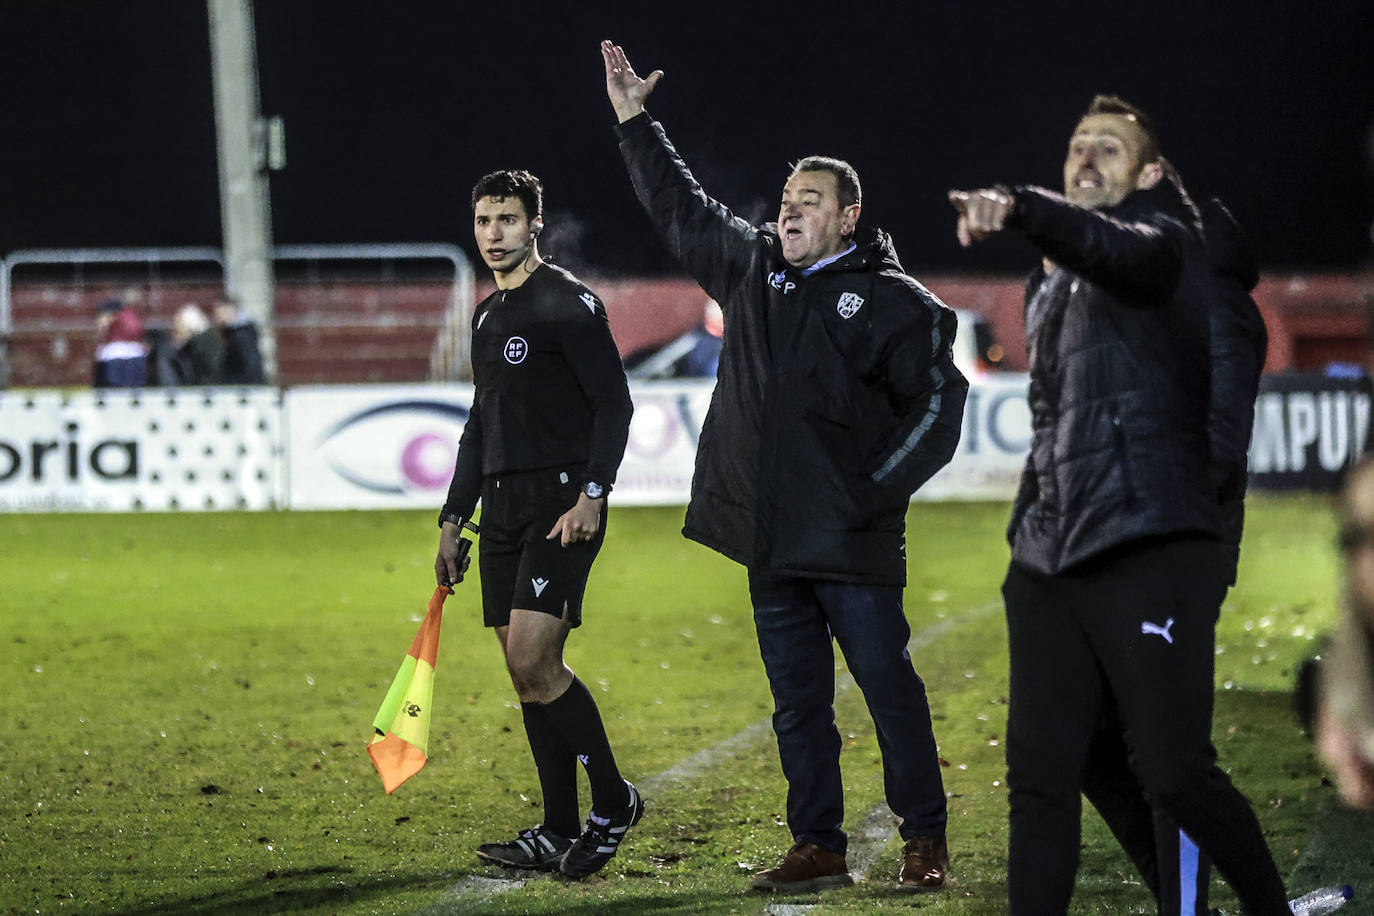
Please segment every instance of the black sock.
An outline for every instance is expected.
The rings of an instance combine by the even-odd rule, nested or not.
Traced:
[[[601,817],[614,815],[629,804],[628,789],[617,768],[597,706],[590,692],[580,680],[575,677],[568,689],[555,700],[544,705],[551,728],[557,732],[582,762],[587,773],[593,798],[593,811]]]
[[[568,838],[575,838],[581,833],[581,816],[577,797],[576,756],[552,727],[545,704],[521,702],[521,706],[526,733],[536,766],[543,796],[544,814],[543,825],[553,832]]]

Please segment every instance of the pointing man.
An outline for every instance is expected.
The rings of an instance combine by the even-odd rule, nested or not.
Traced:
[[[1115,717],[1145,797],[1197,842],[1254,916],[1289,915],[1282,883],[1251,807],[1217,765],[1211,737],[1215,621],[1233,569],[1219,539],[1220,515],[1207,425],[1212,375],[1210,309],[1215,288],[1197,219],[1178,185],[1167,178],[1153,126],[1140,110],[1114,97],[1098,96],[1075,128],[1064,164],[1064,196],[1031,186],[950,192],[962,245],[1004,230],[1020,231],[1046,259],[1028,286],[1026,320],[1034,438],[1009,527],[1012,560],[1003,589],[1009,628],[1011,683],[1007,752],[1011,831],[1008,881],[1012,916],[1043,916],[1067,911],[1078,863],[1080,802],[1100,722]]]

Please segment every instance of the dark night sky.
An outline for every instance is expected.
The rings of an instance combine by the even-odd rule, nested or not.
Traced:
[[[1374,203],[1374,4],[1364,0],[1175,4],[811,3],[379,3],[276,0],[256,5],[263,110],[287,120],[288,169],[271,177],[274,235],[280,243],[406,241],[470,242],[467,195],[476,177],[496,167],[529,167],[547,184],[549,228],[540,243],[563,263],[592,274],[672,271],[635,202],[613,141],[597,41],[609,36],[624,44],[642,74],[658,66],[668,72],[650,105],[709,192],[751,218],[773,214],[789,160],[816,151],[851,159],[865,183],[864,222],[888,228],[910,270],[1019,271],[1030,262],[1028,248],[997,240],[970,254],[955,244],[945,189],[1004,181],[1058,185],[1064,145],[1078,114],[1094,91],[1116,91],[1154,113],[1165,145],[1194,192],[1223,195],[1248,229],[1269,269],[1368,267]],[[6,100],[0,156],[0,253],[34,247],[219,244],[219,221],[206,11],[198,0],[16,2],[0,1],[0,65]]]

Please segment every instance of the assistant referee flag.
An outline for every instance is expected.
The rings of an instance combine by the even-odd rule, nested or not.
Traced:
[[[389,689],[373,722],[375,733],[367,752],[382,779],[385,792],[389,794],[422,769],[426,763],[430,718],[430,707],[444,601],[451,590],[438,586],[429,601],[427,613],[397,674]]]

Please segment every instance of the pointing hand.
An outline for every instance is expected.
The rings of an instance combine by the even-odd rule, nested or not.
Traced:
[[[950,190],[947,197],[959,214],[956,232],[960,244],[967,248],[974,242],[1004,229],[1006,221],[1015,205],[1014,197],[996,188],[985,188],[972,191]]]

